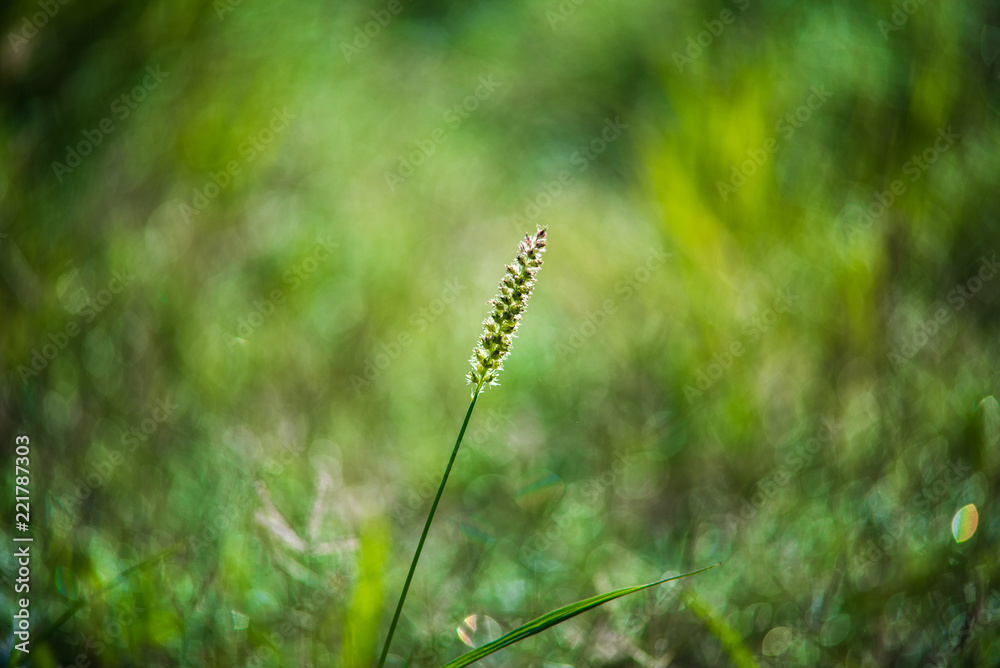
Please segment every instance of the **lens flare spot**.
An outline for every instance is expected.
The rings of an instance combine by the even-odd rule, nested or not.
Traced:
[[[249,627],[250,617],[234,609],[231,612],[231,613],[234,630],[240,631],[245,630]]]
[[[783,654],[788,648],[793,638],[793,633],[791,629],[787,627],[775,627],[764,638],[762,644],[762,653],[767,656],[777,656]]]
[[[952,522],[952,532],[956,542],[961,543],[966,541],[973,536],[977,529],[978,523],[978,512],[974,504],[969,504],[959,509],[954,516]]]
[[[474,648],[480,647],[502,637],[502,629],[497,621],[488,616],[473,614],[464,619],[462,623],[457,629],[458,637],[468,646]]]
[[[55,571],[55,582],[57,591],[61,594],[69,599],[74,601],[79,599],[79,588],[78,583],[72,571],[62,566],[58,566]]]
[[[564,488],[564,483],[558,475],[550,471],[542,470],[532,472],[522,476],[518,483],[518,488],[514,495],[514,499],[518,506],[524,510],[530,510],[539,508],[561,495]]]
[[[461,533],[468,537],[473,541],[488,546],[493,544],[496,540],[495,536],[475,526],[465,522],[460,522],[459,526]]]
[[[850,631],[851,624],[849,615],[845,614],[838,614],[827,620],[823,625],[820,632],[820,638],[821,644],[828,647],[838,645],[846,639]]]

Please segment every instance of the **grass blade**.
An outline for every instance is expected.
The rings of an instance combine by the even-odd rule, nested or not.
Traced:
[[[688,609],[703,621],[711,634],[719,640],[734,665],[740,668],[760,668],[753,654],[737,631],[723,618],[719,615],[700,597],[694,592],[689,590],[684,597]]]
[[[692,572],[641,585],[616,590],[567,605],[550,612],[516,629],[496,640],[464,654],[445,665],[443,668],[460,668],[471,664],[497,651],[548,629],[605,603],[670,581],[688,577],[714,568],[721,564],[715,564]]]
[[[466,431],[480,392],[481,386],[476,386],[466,415],[449,461],[445,470],[427,518],[398,601],[378,663],[378,668],[383,668],[387,659],[390,647],[415,570],[430,528]]]
[[[345,622],[342,640],[342,657],[345,668],[370,668],[373,662],[376,649],[379,620],[382,610],[383,584],[383,574],[388,551],[388,538],[386,529],[379,523],[363,530],[361,538],[360,573]]]

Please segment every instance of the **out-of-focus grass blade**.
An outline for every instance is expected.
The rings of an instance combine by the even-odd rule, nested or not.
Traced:
[[[460,668],[471,664],[503,648],[546,630],[576,616],[610,601],[674,580],[685,578],[714,568],[721,564],[713,565],[688,573],[641,585],[620,589],[583,600],[554,610],[516,629],[494,641],[466,653],[446,664],[443,668]]]
[[[753,655],[740,636],[722,617],[715,613],[707,603],[691,590],[685,593],[685,600],[689,609],[705,623],[710,633],[718,639],[734,664],[739,668],[760,668]]]
[[[383,575],[389,546],[387,531],[379,523],[365,529],[361,537],[361,571],[346,620],[343,637],[343,665],[347,668],[360,668],[373,666],[379,620],[382,609],[383,595]]]

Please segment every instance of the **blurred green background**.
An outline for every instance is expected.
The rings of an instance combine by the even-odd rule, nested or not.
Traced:
[[[393,643],[392,665],[435,666],[565,602],[723,561],[722,568],[596,610],[483,662],[495,666],[994,666],[1000,664],[998,295],[1000,132],[1000,9],[992,2],[654,2],[196,1],[153,2],[26,0],[0,9],[0,320],[3,439],[2,662],[14,645],[14,436],[31,438],[31,666],[371,666],[469,396],[463,377],[491,296],[522,235],[548,225],[547,261],[499,387],[482,394]],[[75,615],[46,637],[44,628],[77,605]],[[126,568],[145,565],[102,593]]]

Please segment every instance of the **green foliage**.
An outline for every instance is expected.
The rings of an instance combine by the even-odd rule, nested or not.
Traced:
[[[466,653],[445,665],[444,668],[459,668],[470,665],[502,649],[560,624],[578,615],[616,599],[668,582],[693,575],[714,568],[718,564],[682,575],[670,577],[651,583],[621,589],[588,598],[556,609],[516,629],[496,640],[483,645],[472,651]]]
[[[388,551],[388,538],[384,528],[370,529],[367,535],[362,534],[360,556],[360,570],[355,590],[346,620],[346,627],[343,635],[344,643],[342,657],[346,668],[358,668],[370,666],[374,660],[376,639],[383,606],[383,577]]]
[[[500,636],[568,601],[648,580],[659,569],[727,563],[686,583],[699,603],[647,593],[600,607],[487,658],[509,665],[725,665],[742,643],[759,665],[1000,665],[1000,585],[996,499],[1000,497],[1000,289],[995,201],[1000,185],[1000,19],[986,2],[757,2],[404,2],[394,15],[384,2],[17,2],[0,8],[0,418],[3,434],[31,436],[32,663],[41,666],[337,666],[380,645],[468,393],[460,379],[512,240],[544,224],[556,240],[498,390],[483,395],[441,504],[386,665],[439,665],[474,648],[454,632],[472,615],[493,619]],[[4,474],[2,543],[12,546],[14,477]],[[179,543],[186,547],[93,598],[124,571]],[[19,595],[6,585],[0,592],[0,617],[10,621]],[[2,581],[16,581],[18,561],[0,550]],[[379,611],[375,557],[384,541]],[[86,599],[49,637],[43,631]],[[6,656],[12,629],[0,626]]]

